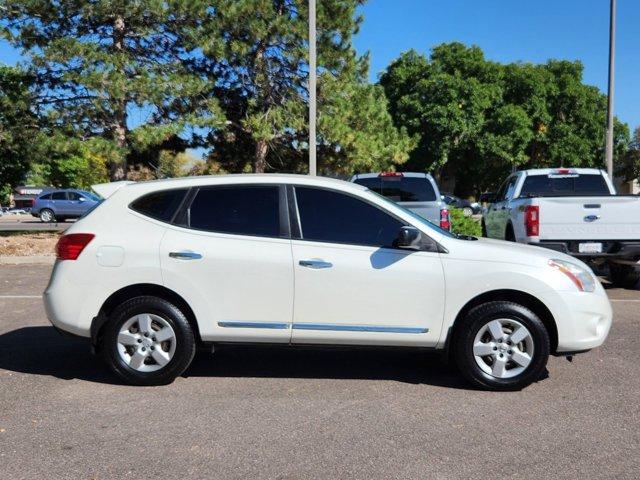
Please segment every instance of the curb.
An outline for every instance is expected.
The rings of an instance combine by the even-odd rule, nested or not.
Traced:
[[[49,255],[35,255],[33,256],[0,256],[0,265],[26,265],[30,264],[51,265],[55,264],[56,257]]]

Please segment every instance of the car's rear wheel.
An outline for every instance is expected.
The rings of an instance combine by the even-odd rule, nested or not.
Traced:
[[[629,289],[633,289],[640,279],[640,272],[634,266],[628,265],[622,265],[613,263],[609,263],[609,279],[613,284],[614,286]]]
[[[513,390],[522,389],[538,379],[545,369],[548,359],[550,347],[549,335],[544,325],[534,312],[519,304],[503,301],[497,301],[483,304],[472,309],[462,320],[461,324],[456,326],[453,347],[456,362],[462,374],[475,385],[481,388],[493,390]]]
[[[55,222],[56,218],[54,212],[50,209],[46,209],[46,208],[40,211],[40,220],[43,222],[48,223]]]
[[[195,353],[195,339],[191,326],[183,313],[175,305],[161,298],[150,296],[142,296],[123,302],[110,316],[100,342],[100,348],[103,358],[115,373],[126,382],[135,385],[158,385],[170,383],[178,376],[183,373],[190,364]]]

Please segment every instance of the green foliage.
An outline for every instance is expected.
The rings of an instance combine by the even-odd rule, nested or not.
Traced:
[[[306,171],[308,152],[308,4],[307,0],[216,0],[202,19],[194,42],[204,53],[204,60],[193,67],[215,85],[214,94],[219,100],[227,121],[224,127],[212,130],[204,143],[213,146],[210,160],[218,163],[225,171]],[[404,161],[411,146],[409,137],[400,129],[395,128],[385,107],[384,92],[366,83],[367,59],[357,57],[350,40],[361,20],[355,13],[364,0],[324,0],[317,3],[318,97],[318,164],[321,172],[351,173],[358,168],[375,169],[386,168]]]
[[[451,229],[452,233],[478,237],[482,236],[481,226],[480,222],[472,217],[466,217],[461,209],[455,208],[449,208],[452,228]]]
[[[637,127],[635,130],[627,151],[622,156],[621,160],[615,164],[616,168],[616,175],[620,176],[625,181],[640,180],[640,127]]]
[[[542,65],[519,63],[505,65],[487,61],[478,47],[467,47],[459,43],[437,45],[428,58],[411,50],[390,64],[380,80],[389,100],[390,110],[396,124],[406,126],[409,133],[419,137],[418,145],[412,152],[406,168],[435,172],[441,179],[454,178],[456,182],[455,192],[463,196],[495,187],[513,168],[538,168],[560,166],[581,166],[602,167],[606,105],[606,97],[596,88],[582,84],[583,67],[580,62],[550,61]],[[616,125],[616,152],[619,158],[624,152],[628,136],[623,124]]]
[[[37,118],[32,108],[31,96],[29,91],[33,78],[19,68],[0,65],[0,189],[6,191],[9,187],[20,183],[28,169],[34,143],[33,139],[37,131]]]
[[[82,139],[99,137],[112,142],[108,149],[112,180],[122,178],[126,170],[125,159],[131,150],[143,150],[162,143],[192,127],[205,128],[221,124],[224,120],[215,100],[207,95],[211,84],[187,68],[189,61],[194,61],[193,51],[178,39],[178,32],[183,32],[186,37],[207,9],[209,2],[171,0],[164,2],[153,0],[85,0],[54,2],[47,0],[0,0],[0,35],[23,51],[38,82],[38,102],[50,125],[65,130],[67,135]],[[145,113],[134,119],[127,118],[134,107]],[[76,161],[74,166],[59,170],[69,172],[82,167]]]

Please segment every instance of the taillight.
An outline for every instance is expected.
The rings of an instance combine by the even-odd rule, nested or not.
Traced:
[[[56,254],[59,260],[76,260],[85,248],[95,236],[94,234],[86,233],[74,233],[61,236],[56,246]]]
[[[446,230],[450,230],[451,227],[450,214],[448,209],[441,209],[440,212],[440,226],[441,228]]]
[[[539,236],[539,206],[530,205],[525,207],[524,221],[526,232],[526,236],[530,237],[533,236]]]

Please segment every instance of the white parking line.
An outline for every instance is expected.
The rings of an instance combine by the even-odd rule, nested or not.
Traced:
[[[0,299],[33,299],[38,298],[38,299],[42,298],[42,295],[0,295]]]
[[[640,300],[636,299],[610,299],[611,302],[640,302]]]

